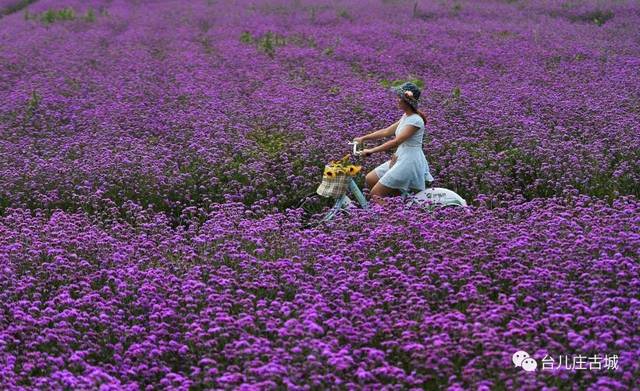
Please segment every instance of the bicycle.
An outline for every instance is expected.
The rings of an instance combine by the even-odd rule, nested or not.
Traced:
[[[348,213],[349,209],[359,207],[363,209],[369,209],[370,206],[368,201],[352,176],[349,180],[348,191],[355,197],[357,204],[355,203],[345,194],[337,198],[331,207],[327,210],[329,204],[327,202],[330,198],[322,197],[315,192],[303,198],[296,208],[303,208],[303,224],[308,227],[319,225],[334,218],[338,213],[346,211]],[[430,211],[437,207],[453,206],[458,207],[467,207],[466,201],[452,190],[433,186],[433,182],[429,182],[424,179],[429,186],[424,190],[417,192],[413,191],[401,190],[400,196],[402,201],[408,207],[415,205]],[[360,158],[362,150],[358,148],[359,143],[350,141],[347,143],[353,146],[353,155]]]

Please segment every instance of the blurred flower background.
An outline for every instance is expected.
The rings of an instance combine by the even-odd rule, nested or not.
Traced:
[[[639,271],[640,3],[633,1],[415,1],[393,0],[334,2],[317,0],[159,1],[0,0],[0,389],[229,389],[233,388],[498,389],[632,389],[640,375]],[[387,88],[409,80],[422,88],[420,109],[427,115],[424,149],[437,185],[457,191],[472,207],[468,210],[444,210],[427,214],[391,203],[376,214],[357,213],[315,230],[302,229],[296,204],[321,182],[325,163],[350,152],[346,141],[394,123],[401,115]],[[510,362],[517,349],[541,359],[545,354],[619,354],[617,371],[541,371],[526,374]],[[383,152],[363,161],[363,173],[389,158]]]

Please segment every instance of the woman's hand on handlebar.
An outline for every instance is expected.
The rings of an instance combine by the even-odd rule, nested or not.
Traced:
[[[365,157],[371,155],[374,151],[371,149],[367,149],[357,150],[357,145],[363,146],[364,138],[365,137],[357,137],[353,139],[354,149],[354,153],[355,155]]]
[[[360,156],[366,157],[372,154],[373,153],[372,149],[362,149],[364,150],[360,151]]]

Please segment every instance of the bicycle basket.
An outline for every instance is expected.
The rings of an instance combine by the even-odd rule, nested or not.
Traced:
[[[331,197],[336,198],[340,197],[346,193],[348,189],[351,178],[350,176],[343,174],[330,178],[323,176],[323,179],[316,191],[317,194],[326,197]]]

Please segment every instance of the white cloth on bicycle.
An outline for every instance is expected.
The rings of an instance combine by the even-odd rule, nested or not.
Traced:
[[[405,112],[402,116],[395,132],[396,137],[400,135],[403,130],[404,125],[413,125],[419,128],[413,135],[398,146],[395,153],[397,160],[390,169],[388,160],[374,169],[379,178],[381,184],[388,187],[407,191],[411,189],[422,191],[426,188],[425,181],[431,182],[434,180],[431,174],[428,162],[422,148],[422,143],[425,129],[424,122],[418,114],[412,114],[407,116]]]

